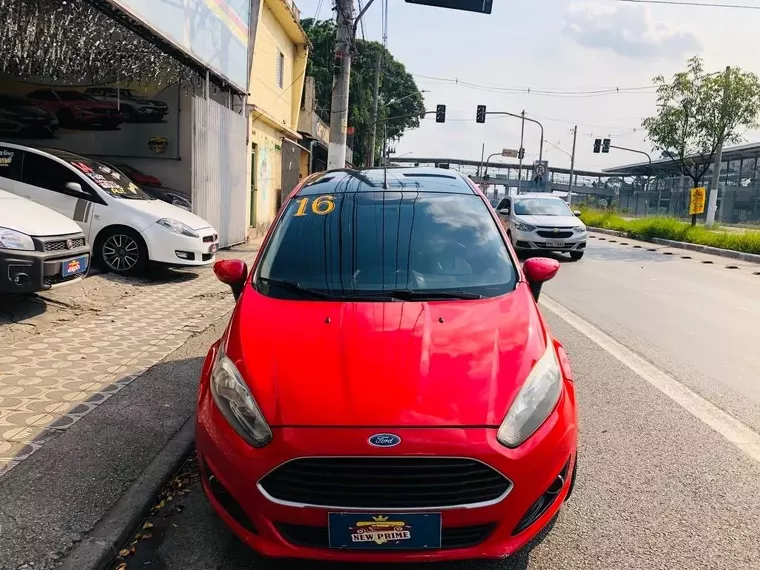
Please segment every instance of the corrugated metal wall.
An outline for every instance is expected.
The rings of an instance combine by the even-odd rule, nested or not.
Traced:
[[[205,219],[218,230],[220,248],[244,242],[247,234],[246,193],[248,188],[247,171],[246,132],[248,124],[245,117],[209,99],[193,97],[192,102],[193,121],[192,136],[192,202],[193,212]]]

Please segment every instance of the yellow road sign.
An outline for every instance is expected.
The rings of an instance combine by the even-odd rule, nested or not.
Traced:
[[[702,187],[698,187],[696,188],[692,188],[690,192],[690,198],[689,215],[696,215],[701,214],[705,211],[706,193],[706,188]]]

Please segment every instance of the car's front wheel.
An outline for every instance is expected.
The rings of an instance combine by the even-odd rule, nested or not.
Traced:
[[[575,260],[579,260],[583,257],[585,252],[583,251],[571,251],[570,254],[571,259]]]
[[[98,239],[95,253],[97,262],[104,270],[122,275],[140,275],[148,264],[148,252],[143,238],[135,231],[127,227],[116,227],[107,230]]]

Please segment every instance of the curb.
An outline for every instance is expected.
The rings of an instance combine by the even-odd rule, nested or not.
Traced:
[[[64,560],[58,570],[102,570],[108,566],[118,554],[119,550],[151,509],[156,498],[165,484],[180,467],[192,450],[195,432],[194,414],[183,425],[156,455],[148,466],[123,494],[110,510],[95,526],[88,537],[81,542]]]
[[[739,260],[751,263],[760,264],[760,254],[755,254],[735,251],[701,245],[658,238],[645,239],[631,236],[626,232],[588,226],[589,231],[619,237],[624,237],[640,241],[654,243],[662,246],[681,249],[733,259]]]

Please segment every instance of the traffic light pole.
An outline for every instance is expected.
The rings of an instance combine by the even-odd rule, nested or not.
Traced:
[[[646,156],[648,160],[649,164],[649,173],[647,178],[647,182],[645,186],[645,191],[647,191],[651,176],[652,176],[652,160],[650,155],[646,152],[634,149],[612,145],[608,145],[611,148],[639,154]]]
[[[523,152],[524,144],[524,130],[525,126],[524,115],[524,110],[522,116],[523,119],[521,129],[521,134],[519,156],[518,184],[517,191],[518,196],[521,191],[521,187],[523,164],[524,150]]]
[[[568,206],[572,206],[573,179],[574,177],[575,163],[576,147],[578,126],[576,125],[574,128],[574,134],[572,152],[571,158],[570,175],[569,185],[568,200]]]
[[[485,169],[484,173],[483,178],[487,177],[488,173],[488,169],[490,160],[492,157],[502,155],[503,150],[502,152],[499,152],[490,154],[486,160],[485,165]]]
[[[516,114],[508,112],[498,111],[487,111],[485,115],[495,115],[508,116],[516,118],[521,119],[523,123],[522,128],[524,133],[524,122],[528,121],[538,125],[541,131],[540,143],[539,156],[539,162],[542,162],[543,156],[544,127],[539,121],[529,118],[525,116],[525,110],[520,114]],[[522,139],[521,141],[521,150],[522,148]]]

